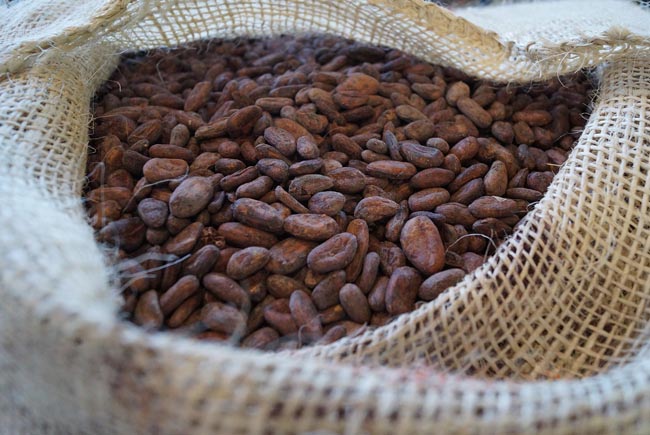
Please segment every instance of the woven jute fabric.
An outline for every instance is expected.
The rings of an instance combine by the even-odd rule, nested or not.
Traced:
[[[450,11],[416,0],[327,1],[323,0],[24,0],[0,7],[0,234],[0,433],[110,434],[269,433],[467,434],[524,433],[561,434],[644,434],[650,429],[650,12],[630,2],[612,0],[543,2]],[[471,75],[503,82],[527,83],[588,67],[595,69],[600,82],[592,113],[576,147],[541,201],[485,265],[433,301],[383,327],[325,346],[272,354],[195,341],[164,333],[150,334],[119,319],[115,274],[107,264],[84,215],[81,199],[90,119],[89,102],[95,90],[111,73],[123,51],[176,45],[206,37],[262,36],[311,32],[325,32],[404,50],[432,62],[458,67]]]

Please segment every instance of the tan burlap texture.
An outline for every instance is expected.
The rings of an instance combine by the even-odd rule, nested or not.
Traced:
[[[0,434],[37,434],[342,433],[397,434],[436,433],[650,434],[650,13],[629,2],[611,0],[546,2],[462,10],[455,14],[419,0],[211,0],[26,0],[0,7],[0,159]],[[328,346],[305,349],[289,354],[269,354],[143,331],[118,319],[118,299],[110,271],[87,223],[80,198],[84,177],[90,97],[116,65],[120,51],[173,45],[205,37],[259,36],[320,31],[402,49],[433,62],[455,66],[482,78],[524,83],[598,65],[600,89],[584,133],[547,193],[515,233],[483,267],[432,302],[382,328]]]

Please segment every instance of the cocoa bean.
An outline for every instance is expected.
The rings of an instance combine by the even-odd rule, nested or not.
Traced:
[[[360,201],[355,208],[354,213],[355,218],[364,220],[367,222],[372,223],[395,215],[399,209],[399,205],[395,202],[385,198],[377,196],[372,196],[374,197],[365,198]]]
[[[163,320],[163,314],[160,308],[157,294],[155,290],[151,290],[141,295],[135,307],[133,319],[136,324],[141,326],[146,329],[151,330],[157,330],[162,326]]]
[[[268,291],[273,297],[280,298],[287,298],[296,290],[302,290],[307,291],[307,287],[300,282],[292,278],[282,275],[273,274],[269,276],[266,282]]]
[[[269,327],[263,327],[248,335],[242,342],[242,347],[264,350],[274,350],[280,337],[278,333],[273,329]]]
[[[281,128],[275,127],[268,127],[264,132],[264,137],[267,142],[268,143],[278,149],[284,156],[289,157],[296,152],[296,141],[292,135],[287,131]]]
[[[249,276],[261,269],[266,265],[270,258],[270,254],[267,249],[260,247],[248,247],[233,254],[230,258],[227,265],[227,274],[234,279],[239,280]]]
[[[324,214],[330,216],[335,216],[341,211],[346,200],[345,196],[341,193],[332,191],[323,191],[315,194],[309,199],[308,207],[311,212],[317,214]]]
[[[419,270],[426,275],[430,275],[441,270],[444,265],[444,256],[445,251],[444,246],[437,228],[430,219],[423,217],[417,217],[407,221],[402,230],[400,238],[400,242],[405,255],[410,262]]]
[[[322,336],[322,325],[317,310],[308,294],[301,290],[296,290],[290,295],[289,306],[291,315],[295,323],[300,329],[301,338],[310,341],[314,341],[318,339]]]
[[[288,193],[299,201],[307,200],[316,193],[330,189],[334,186],[333,180],[329,177],[323,175],[311,174],[295,178],[289,185]]]
[[[218,273],[209,273],[203,277],[202,284],[211,293],[225,303],[232,304],[240,310],[246,312],[250,311],[250,298],[247,292],[235,281],[225,275]]]
[[[232,222],[227,222],[219,226],[218,231],[221,236],[224,237],[227,243],[239,247],[260,246],[268,249],[277,243],[278,239],[273,235],[265,231],[238,223]]]
[[[355,236],[349,233],[342,233],[336,235],[314,248],[309,254],[307,258],[307,263],[311,269],[318,273],[324,273],[345,268],[352,260],[357,249],[358,244]]]
[[[452,268],[433,274],[422,283],[418,291],[418,295],[422,300],[429,301],[433,300],[445,290],[457,283],[465,276],[466,272],[462,269]]]
[[[183,302],[199,290],[199,281],[195,276],[189,275],[181,278],[173,285],[162,294],[159,301],[161,310],[164,315],[168,315],[178,307]]]
[[[193,275],[200,279],[213,268],[219,258],[221,251],[215,245],[206,245],[195,252],[188,259],[183,262],[182,273],[184,275]]]
[[[385,296],[385,304],[387,312],[392,315],[398,315],[413,310],[415,301],[417,297],[418,290],[422,281],[419,273],[414,269],[407,266],[396,268],[392,274],[386,285]]]
[[[484,196],[473,201],[468,207],[471,214],[477,218],[483,218],[492,217],[497,218],[502,217],[506,217],[520,211],[522,211],[514,200],[495,196]]]
[[[370,163],[366,168],[367,174],[372,176],[394,180],[405,180],[409,179],[416,174],[417,170],[413,164],[406,162],[401,162],[392,160],[390,161],[378,161]]]
[[[302,239],[318,241],[323,241],[328,239],[338,232],[338,226],[335,220],[325,215],[313,214],[300,214],[287,217],[284,222],[284,231],[294,236]]]
[[[308,260],[308,256],[316,245],[314,242],[292,238],[287,238],[271,247],[269,252],[270,259],[265,268],[272,273],[287,275],[297,271],[306,265]]]
[[[371,313],[370,307],[365,296],[357,285],[348,283],[341,288],[339,297],[343,308],[351,320],[358,323],[365,323],[369,322]]]
[[[182,182],[174,191],[171,196],[169,202],[169,209],[174,216],[181,218],[187,218],[195,215],[207,206],[213,196],[214,192],[213,186],[208,179],[201,177],[190,177]]]
[[[436,207],[448,201],[450,197],[449,193],[446,189],[435,187],[422,190],[411,195],[408,200],[409,209],[413,211],[419,211],[432,210]]]
[[[208,329],[230,335],[237,333],[243,333],[246,326],[246,316],[240,311],[234,307],[217,302],[213,302],[205,305],[201,311],[201,321]]]
[[[244,198],[236,200],[233,206],[233,217],[243,224],[274,233],[278,233],[282,231],[284,224],[284,219],[281,213],[270,205],[254,199]]]
[[[328,177],[332,178],[334,190],[347,194],[354,194],[362,191],[366,185],[366,178],[362,172],[357,169],[349,167],[341,167],[328,172]]]

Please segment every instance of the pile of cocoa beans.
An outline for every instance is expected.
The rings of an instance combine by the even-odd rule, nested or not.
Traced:
[[[182,48],[125,55],[117,70],[95,95],[85,198],[89,217],[99,242],[112,246],[113,261],[121,272],[124,317],[147,329],[169,331],[266,350],[293,349],[304,345],[329,343],[369,327],[380,326],[432,299],[480,266],[545,192],[584,126],[592,88],[586,73],[522,87],[499,86],[468,77],[456,70],[429,64],[399,51],[326,36],[304,36],[258,40],[202,41]]]

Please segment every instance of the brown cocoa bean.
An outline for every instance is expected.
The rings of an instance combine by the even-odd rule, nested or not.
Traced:
[[[479,255],[475,253],[471,252],[466,252],[461,255],[462,259],[464,263],[463,266],[463,270],[468,273],[472,272],[482,265],[485,261],[484,255]]]
[[[308,255],[316,245],[314,242],[292,238],[287,238],[271,247],[269,252],[270,259],[265,268],[272,273],[279,274],[290,274],[296,272],[307,264]]]
[[[348,283],[341,288],[339,297],[341,302],[341,304],[346,313],[352,321],[363,324],[369,322],[371,313],[370,307],[366,298],[362,291],[354,284]]]
[[[477,126],[481,128],[489,128],[493,121],[492,116],[473,99],[468,97],[462,97],[457,100],[456,104],[459,110],[473,122]]]
[[[262,109],[255,105],[249,105],[251,106],[244,107],[238,110],[229,117],[226,122],[225,129],[232,137],[237,137],[244,136],[249,133],[253,126],[262,115]],[[197,129],[197,139],[199,132]]]
[[[274,235],[262,230],[238,223],[232,222],[227,222],[219,226],[218,233],[225,238],[226,242],[231,245],[244,248],[251,246],[260,246],[268,249],[277,243],[277,239]]]
[[[398,246],[391,242],[381,242],[378,253],[380,257],[380,263],[382,271],[387,275],[392,275],[396,269],[406,265],[406,258],[401,248]]]
[[[230,335],[243,333],[246,326],[246,316],[236,308],[217,302],[213,302],[205,305],[201,311],[201,321],[208,329]]]
[[[385,297],[387,285],[389,281],[389,278],[385,276],[380,276],[376,281],[369,294],[368,295],[368,299],[369,305],[372,311],[377,312],[381,312],[385,311]]]
[[[291,98],[274,96],[259,98],[255,101],[255,105],[259,106],[262,110],[268,112],[272,114],[279,114],[281,109],[286,106],[293,106],[294,102]]]
[[[328,216],[316,214],[299,214],[287,217],[284,222],[284,231],[296,237],[303,239],[317,241],[323,241],[328,239],[338,232],[338,226],[335,220]]]
[[[470,97],[470,88],[466,83],[461,81],[457,81],[448,86],[445,97],[446,100],[449,105],[455,106],[458,100],[462,98]]]
[[[256,247],[252,246],[241,250],[233,254],[229,259],[226,270],[228,275],[234,279],[240,280],[253,274],[264,267],[270,259],[270,255],[269,250],[261,247]]]
[[[277,299],[265,307],[263,311],[263,314],[265,321],[282,335],[288,335],[297,332],[298,328],[290,312],[289,299]]]
[[[489,170],[484,178],[484,182],[485,192],[487,195],[502,196],[505,192],[508,186],[508,175],[506,167],[503,162],[497,160],[493,162]]]
[[[283,275],[273,274],[268,277],[266,282],[268,291],[273,297],[280,298],[289,298],[292,292],[296,290],[302,290],[307,291],[307,287],[300,282],[292,278]]]
[[[356,237],[357,241],[357,250],[351,263],[346,268],[346,273],[347,281],[351,282],[357,279],[358,276],[361,272],[363,266],[363,262],[369,246],[369,229],[365,220],[359,219],[351,220],[347,226],[346,231]]]
[[[537,191],[543,193],[545,193],[553,179],[553,173],[549,171],[547,172],[533,172],[528,175],[526,181],[526,187]]]
[[[292,164],[289,168],[289,175],[293,177],[304,175],[313,174],[319,172],[323,166],[323,160],[319,158],[316,159],[306,160]],[[330,176],[329,172],[327,176]]]
[[[204,287],[211,293],[222,301],[232,305],[245,312],[249,312],[251,304],[249,295],[237,282],[225,275],[213,272],[204,276],[202,282]]]
[[[362,148],[350,138],[342,134],[334,134],[331,140],[333,149],[337,151],[342,152],[351,157],[357,159],[361,159]]]
[[[169,159],[153,158],[146,162],[143,167],[143,173],[148,182],[153,183],[165,180],[169,180],[177,178],[187,174],[189,170],[189,167],[186,161],[178,159]]]
[[[472,226],[472,230],[477,233],[485,235],[491,238],[504,237],[512,232],[512,228],[508,225],[504,223],[500,220],[496,218],[486,218],[475,221]]]
[[[400,242],[404,253],[408,260],[419,270],[426,275],[432,274],[441,270],[444,264],[445,249],[437,228],[430,219],[423,217],[417,217],[407,221],[402,230],[400,238]]]
[[[518,122],[523,122],[531,126],[543,126],[549,124],[553,120],[553,116],[548,111],[542,110],[525,110],[523,111],[515,112],[512,116],[513,121]]]
[[[313,174],[298,177],[291,181],[289,185],[288,193],[299,201],[307,200],[316,193],[330,189],[334,186],[333,180],[329,177],[323,175]]]
[[[208,102],[210,98],[210,94],[212,90],[212,83],[209,81],[203,81],[197,83],[193,88],[187,97],[185,101],[183,109],[189,112],[195,112]]]
[[[418,171],[412,163],[395,161],[391,160],[392,161],[379,161],[370,163],[366,168],[367,174],[379,178],[385,178],[393,180],[406,180],[411,178]]]
[[[374,252],[370,252],[364,257],[364,261],[362,266],[362,270],[356,281],[357,285],[364,294],[368,294],[376,281],[379,270],[380,262],[380,258],[378,254]]]
[[[199,281],[195,276],[189,275],[181,278],[161,295],[160,300],[160,308],[163,314],[167,316],[175,310],[182,303],[199,290]]]
[[[308,294],[301,290],[295,290],[291,295],[289,301],[289,306],[292,318],[299,328],[301,339],[305,339],[309,342],[319,339],[322,335],[322,325],[317,310]]]
[[[245,198],[258,199],[262,198],[265,194],[269,193],[273,187],[274,183],[270,177],[264,176],[260,176],[254,180],[243,184],[238,187],[235,193],[237,198]]]
[[[164,251],[171,254],[182,256],[190,252],[194,248],[203,229],[203,224],[196,222],[188,225],[165,243],[163,246]]]
[[[157,144],[150,147],[148,151],[149,153],[149,157],[154,158],[178,159],[185,160],[189,164],[191,164],[195,158],[193,153],[189,149],[178,146],[167,144]]]
[[[193,275],[200,279],[213,268],[220,256],[220,249],[213,245],[207,245],[194,252],[187,260],[183,262],[182,273],[184,275]]]
[[[456,192],[452,194],[450,198],[450,202],[455,202],[467,205],[484,194],[485,190],[483,181],[480,177],[471,181],[470,181],[459,188]]]
[[[207,206],[214,194],[214,190],[211,183],[208,179],[201,177],[192,177],[185,180],[175,189],[170,198],[169,203],[169,209],[174,216],[181,218],[187,218],[195,215]]]
[[[447,188],[452,194],[457,191],[462,187],[469,182],[473,180],[484,176],[488,171],[488,166],[482,163],[477,163],[472,165],[465,169],[455,178],[453,182],[449,184]]]
[[[365,198],[360,201],[355,208],[354,213],[355,218],[364,220],[367,222],[372,223],[395,215],[399,209],[399,205],[395,202],[383,197],[373,196],[374,197]]]
[[[509,216],[515,213],[522,211],[516,201],[511,199],[494,196],[483,196],[473,201],[468,207],[471,214],[477,218],[483,218],[492,217],[496,218]]]
[[[307,258],[307,263],[310,268],[318,273],[324,273],[345,268],[352,260],[357,249],[357,241],[355,236],[349,233],[342,233],[336,235],[314,248],[309,254]]]
[[[145,224],[138,218],[124,218],[109,223],[98,232],[98,241],[112,244],[121,248],[128,252],[134,251],[140,247],[144,241],[145,237]]]
[[[278,343],[280,336],[275,330],[269,327],[263,327],[248,335],[242,342],[242,347],[263,350],[274,350]]]
[[[514,199],[522,199],[531,202],[535,202],[540,200],[544,195],[540,192],[532,189],[526,188],[508,188],[506,192],[506,197]]]
[[[352,73],[336,88],[337,92],[356,92],[368,95],[377,93],[379,88],[379,82],[374,78],[366,74],[360,73]]]
[[[450,193],[444,188],[435,187],[418,191],[409,197],[408,201],[409,209],[414,212],[419,211],[433,210],[436,207],[450,200]]]
[[[444,160],[444,156],[438,149],[413,143],[409,142],[401,142],[400,151],[405,160],[420,168],[431,168],[440,166]]]
[[[254,199],[246,198],[240,198],[233,205],[233,217],[240,222],[249,226],[274,233],[279,233],[283,230],[284,219],[281,213],[271,206],[263,202]]]
[[[309,199],[308,207],[311,212],[317,214],[324,214],[330,216],[335,216],[341,211],[346,200],[345,196],[341,193],[332,191],[323,191],[315,194]]]
[[[476,138],[471,136],[461,140],[452,147],[449,151],[450,154],[456,155],[461,162],[465,162],[470,160],[474,158],[477,154],[480,147],[479,143]]]
[[[345,283],[346,279],[345,271],[339,270],[330,273],[314,287],[312,294],[312,298],[318,309],[323,310],[339,303],[339,292],[341,288]]]
[[[164,225],[168,215],[168,208],[167,204],[161,201],[150,198],[146,198],[138,204],[138,214],[144,223],[151,228],[158,228]]]
[[[387,312],[392,315],[398,315],[413,310],[415,301],[417,297],[418,290],[422,281],[419,273],[412,267],[405,266],[398,268],[394,271],[386,285],[385,296],[385,304]]]
[[[149,330],[157,330],[162,326],[163,320],[163,314],[160,308],[158,300],[158,296],[155,290],[150,290],[141,295],[136,305],[133,318],[135,323]]]
[[[289,132],[281,128],[275,127],[268,127],[264,132],[264,139],[271,145],[278,149],[278,151],[288,158],[296,152],[296,140]]]
[[[276,159],[265,159],[267,158],[258,160],[256,166],[257,170],[262,174],[268,176],[277,183],[284,183],[289,177],[289,165],[282,160]]]
[[[410,180],[410,185],[416,189],[423,189],[447,186],[455,177],[455,173],[449,170],[441,168],[430,168],[417,172]]]
[[[314,159],[320,157],[320,151],[317,146],[313,139],[308,136],[300,136],[297,140],[297,146],[296,144],[297,151],[300,156],[305,159]]]
[[[408,124],[404,127],[404,133],[407,138],[415,140],[422,143],[427,141],[427,140],[435,135],[435,126],[430,120],[426,119],[427,120],[419,120],[412,122]]]
[[[302,205],[299,201],[286,191],[280,186],[277,186],[275,190],[276,198],[292,211],[296,213],[309,213],[309,209]]]
[[[418,295],[422,300],[429,301],[433,300],[445,290],[450,287],[456,284],[464,277],[466,273],[464,270],[456,268],[452,268],[433,274],[422,283],[418,291]]]
[[[203,293],[197,293],[187,299],[176,309],[174,311],[169,318],[166,323],[169,328],[173,329],[181,327],[187,320],[201,305],[203,301]]]

